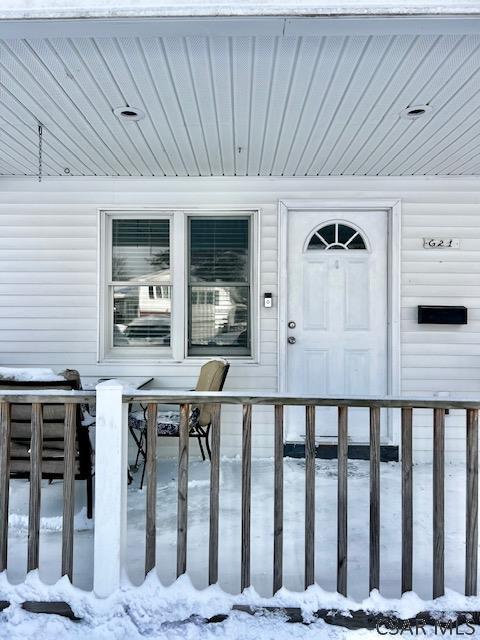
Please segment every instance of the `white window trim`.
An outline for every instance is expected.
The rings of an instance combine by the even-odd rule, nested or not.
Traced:
[[[195,216],[225,217],[229,214],[251,216],[251,257],[250,261],[251,277],[251,355],[228,355],[228,359],[238,363],[259,364],[260,336],[260,261],[259,248],[260,238],[259,209],[248,207],[215,206],[211,207],[204,206],[200,208],[124,207],[113,206],[99,208],[98,241],[98,285],[97,290],[98,320],[97,363],[128,364],[133,365],[159,363],[163,365],[176,364],[183,362],[194,363],[201,363],[214,356],[188,355],[188,328],[187,324],[188,292],[188,276],[186,268],[188,251],[188,218]],[[111,321],[111,311],[108,307],[108,285],[107,276],[111,262],[111,237],[110,228],[111,220],[115,218],[170,218],[170,244],[171,266],[172,310],[171,345],[161,353],[155,348],[156,353],[146,354],[143,348],[128,347],[128,354],[120,347],[112,348],[110,344],[112,332]]]

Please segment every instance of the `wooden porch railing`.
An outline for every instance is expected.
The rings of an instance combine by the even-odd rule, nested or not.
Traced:
[[[252,405],[274,406],[274,467],[273,594],[282,586],[283,548],[283,415],[285,406],[300,405],[305,407],[305,524],[304,579],[305,588],[315,582],[315,407],[338,407],[337,591],[347,596],[348,549],[347,545],[348,519],[347,497],[348,489],[348,410],[353,407],[369,407],[370,419],[370,506],[369,529],[369,590],[380,588],[380,417],[382,408],[401,410],[402,564],[401,591],[412,591],[413,539],[412,417],[414,408],[433,409],[433,547],[432,551],[433,571],[432,593],[434,598],[443,595],[445,589],[444,560],[445,538],[445,413],[447,409],[466,409],[466,486],[465,595],[477,595],[478,529],[478,414],[480,400],[441,400],[430,398],[328,398],[208,393],[169,394],[164,391],[139,391],[123,397],[123,402],[148,402],[148,426],[150,454],[147,458],[146,573],[155,566],[156,472],[154,451],[156,438],[156,403],[179,404],[181,417],[179,445],[178,472],[177,576],[188,570],[186,561],[188,484],[188,417],[190,404],[214,403],[217,408],[212,426],[212,451],[210,493],[209,584],[218,580],[218,519],[219,515],[220,405],[243,405],[242,445],[241,570],[241,590],[250,585],[250,528],[252,429]]]
[[[273,593],[283,585],[283,456],[284,406],[305,406],[305,522],[304,583],[306,588],[315,582],[315,407],[338,407],[338,423],[337,590],[347,596],[348,540],[347,475],[348,449],[348,416],[350,407],[367,407],[370,413],[370,506],[369,529],[369,589],[378,588],[380,583],[380,421],[382,407],[401,412],[402,569],[401,592],[412,590],[413,534],[412,417],[414,408],[433,410],[433,549],[433,597],[442,596],[445,588],[444,556],[445,544],[445,411],[450,408],[466,410],[466,474],[465,595],[477,595],[478,537],[478,414],[480,400],[441,400],[429,398],[336,398],[296,397],[274,394],[268,396],[203,392],[168,393],[163,390],[132,391],[117,381],[107,381],[97,386],[95,533],[94,588],[98,596],[107,596],[120,585],[125,559],[127,469],[128,405],[134,402],[147,403],[146,520],[145,574],[155,567],[157,469],[156,464],[156,426],[157,404],[179,404],[181,415],[178,460],[177,575],[187,572],[189,438],[188,421],[190,404],[215,404],[211,435],[211,444],[208,582],[212,584],[218,581],[221,405],[242,405],[241,560],[240,585],[243,589],[251,584],[251,512],[252,405],[274,406],[274,452],[273,551]],[[73,550],[75,405],[93,400],[93,393],[44,391],[27,393],[10,391],[0,395],[0,572],[7,568],[9,480],[10,403],[32,403],[32,426],[28,544],[28,570],[38,568],[42,434],[42,404],[64,402],[67,407],[65,422],[65,477],[63,499],[62,574],[72,577]]]
[[[74,497],[75,467],[75,442],[77,413],[76,408],[79,403],[85,403],[95,398],[95,394],[87,394],[75,391],[36,391],[28,392],[14,390],[0,393],[0,572],[7,570],[8,546],[8,525],[10,482],[10,460],[11,404],[31,404],[30,479],[28,524],[27,571],[39,569],[39,548],[42,468],[42,453],[44,430],[42,409],[44,404],[65,404],[64,461],[61,575],[67,575],[71,581],[73,574]]]

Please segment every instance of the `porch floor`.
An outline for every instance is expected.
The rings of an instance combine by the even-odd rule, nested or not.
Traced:
[[[271,596],[273,544],[273,460],[253,460],[252,470],[252,583],[260,595]],[[239,591],[240,568],[241,461],[223,458],[221,463],[219,581],[224,590],[234,593]],[[349,462],[349,596],[360,600],[368,595],[368,562],[369,462],[355,460]],[[316,580],[325,590],[334,591],[336,583],[336,460],[316,460]],[[382,510],[381,529],[381,593],[387,597],[399,597],[401,536],[400,463],[381,463]],[[285,464],[284,585],[291,590],[303,590],[304,460],[287,458]],[[209,497],[209,463],[192,459],[189,470],[188,571],[194,586],[200,588],[207,585]],[[431,465],[421,464],[414,467],[414,589],[422,598],[431,599],[432,559]],[[165,585],[175,580],[176,554],[177,460],[158,460],[157,522],[157,564],[160,578]],[[446,467],[446,587],[462,592],[464,579],[464,470],[461,465],[451,464]],[[40,577],[47,583],[55,582],[60,577],[62,482],[43,485],[40,560]],[[28,507],[28,481],[11,481],[8,577],[11,582],[23,581],[26,570]],[[143,577],[145,542],[145,492],[138,489],[141,470],[128,490],[128,572],[131,582],[141,584]],[[85,487],[83,482],[76,482],[74,584],[83,589],[92,589],[93,559],[93,529],[85,514]]]

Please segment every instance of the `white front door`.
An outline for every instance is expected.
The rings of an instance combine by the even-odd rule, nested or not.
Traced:
[[[318,396],[333,395],[355,396],[384,395],[387,390],[387,213],[380,211],[288,211],[288,315],[287,378],[288,392]],[[349,411],[349,437],[351,442],[368,442],[369,422],[368,409],[354,409]],[[318,440],[335,438],[337,431],[337,412],[335,408],[316,409],[316,435]],[[290,408],[287,413],[287,440],[302,440],[305,432],[304,409]],[[386,420],[382,419],[382,433],[386,433]]]

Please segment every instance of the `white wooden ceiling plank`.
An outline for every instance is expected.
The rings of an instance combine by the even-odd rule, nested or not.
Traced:
[[[16,147],[21,155],[30,158],[33,156],[34,162],[38,162],[38,136],[35,136],[34,132],[15,120],[9,117],[5,118],[3,114],[7,115],[6,110],[0,104],[0,129],[4,132],[0,135],[5,135],[9,140],[11,145]],[[63,174],[65,165],[56,161],[52,156],[50,147],[42,151],[42,162],[49,170],[52,174]],[[18,123],[23,128],[19,128]]]
[[[455,170],[457,171],[456,175],[475,176],[480,176],[480,163],[476,157],[475,161]],[[480,156],[480,154],[476,155]],[[453,175],[453,171],[452,173],[451,175]]]
[[[330,158],[337,146],[340,138],[346,129],[353,136],[357,125],[359,102],[370,92],[377,77],[378,66],[390,48],[392,38],[385,36],[375,38],[369,38],[353,73],[351,81],[347,86],[332,117],[331,123],[324,136],[323,141],[309,167],[308,173],[327,175],[331,169]]]
[[[7,165],[4,161],[0,161],[0,175],[5,176],[11,176],[18,175],[18,173],[9,165]]]
[[[122,151],[118,147],[115,139],[112,135],[107,124],[89,95],[79,85],[76,80],[76,68],[68,65],[65,56],[57,52],[52,42],[45,40],[41,41],[29,41],[28,45],[46,67],[68,96],[72,108],[68,110],[72,115],[72,119],[78,118],[78,122],[86,124],[86,133],[98,149],[102,151],[102,155],[115,172],[119,175],[130,173]]]
[[[308,93],[305,98],[305,103],[285,165],[282,172],[283,175],[294,175],[297,167],[317,125],[321,112],[328,97],[329,91],[336,77],[338,62],[342,51],[347,45],[347,39],[340,37],[326,38],[316,65]]]
[[[388,123],[384,121],[380,127],[374,132],[366,146],[369,154],[357,168],[359,175],[377,175],[384,164],[392,158],[401,150],[403,140],[410,139],[410,135],[414,135],[428,127],[428,118],[411,121],[400,118],[400,112],[408,106],[413,104],[415,97],[435,68],[445,49],[445,42],[444,38],[438,38],[422,59],[418,60],[407,81],[398,95],[397,99],[393,101],[389,109],[391,116]]]
[[[469,111],[461,111],[462,121],[457,117],[452,118],[443,132],[439,130],[432,135],[421,154],[416,154],[415,144],[411,145],[411,156],[397,165],[392,165],[391,172],[413,171],[422,173],[432,166],[437,171],[441,165],[447,165],[454,161],[457,156],[461,156],[467,152],[474,129],[479,122],[478,117],[478,107],[471,103]],[[459,141],[465,135],[467,136],[467,140]]]
[[[192,148],[194,152],[200,175],[212,175],[212,169],[206,142],[206,135],[202,123],[188,54],[186,39],[182,38],[164,38],[162,41],[164,52],[172,78],[175,92],[181,113],[183,123]]]
[[[20,173],[24,175],[35,175],[37,171],[34,161],[29,161],[20,156],[16,151],[16,149],[12,148],[4,136],[2,136],[1,141],[2,156],[5,162],[6,162],[13,167],[17,167],[20,169]]]
[[[26,124],[18,118],[11,114],[4,104],[0,104],[0,120],[4,129],[21,144],[38,158],[38,130]],[[44,164],[50,167],[54,173],[64,175],[67,167],[71,173],[75,173],[71,168],[64,156],[59,153],[54,145],[50,143],[42,148],[42,156]],[[79,169],[78,174],[82,173]]]
[[[269,102],[269,107],[260,158],[260,175],[270,175],[285,116],[285,112],[291,92],[293,80],[297,66],[301,39],[289,37],[279,39],[276,54],[275,65],[272,78]]]
[[[191,142],[187,133],[173,79],[166,56],[162,40],[157,38],[147,38],[142,40],[142,46],[150,71],[150,76],[169,122],[169,130],[173,137],[184,166],[188,175],[199,175],[199,168]]]
[[[51,46],[72,77],[71,81],[79,95],[79,104],[85,104],[85,111],[89,116],[93,112],[92,122],[96,123],[95,127],[99,134],[104,138],[119,164],[118,172],[127,175],[141,175],[141,171],[142,161],[137,151],[136,144],[132,144],[132,138],[128,133],[128,128],[123,125],[112,112],[112,108],[97,79],[96,70],[81,54],[77,48],[76,41],[64,38],[55,38],[49,41]]]
[[[12,94],[16,96],[45,128],[54,133],[57,138],[68,139],[78,156],[87,167],[93,169],[92,173],[107,175],[105,163],[95,148],[90,142],[85,132],[79,131],[70,118],[70,113],[63,108],[57,101],[57,96],[45,87],[44,74],[40,73],[38,66],[34,70],[30,70],[4,47],[4,43],[0,43],[0,50],[2,54],[0,60],[0,66],[3,70],[3,84]]]
[[[125,99],[118,85],[118,83],[107,63],[99,50],[95,41],[91,39],[76,39],[70,41],[70,46],[75,53],[79,60],[83,60],[94,80],[104,98],[104,103],[111,110],[118,106],[126,105]],[[140,175],[151,175],[150,167],[144,156],[148,154],[147,148],[143,154],[145,145],[143,136],[136,126],[123,129],[130,143],[131,148],[135,150],[132,160]],[[89,84],[87,81],[85,87],[88,91]],[[82,74],[82,82],[86,81]]]
[[[191,71],[192,83],[201,124],[211,169],[213,175],[223,175],[222,154],[220,146],[220,139],[218,127],[218,119],[211,74],[211,68],[209,55],[208,42],[207,38],[189,37],[186,41],[189,65]]]
[[[412,171],[411,167],[422,151],[423,145],[428,143],[431,153],[431,160],[436,164],[436,156],[437,152],[445,148],[440,146],[444,137],[459,128],[461,129],[468,114],[463,112],[466,106],[458,93],[448,104],[443,111],[443,116],[441,120],[437,117],[430,122],[426,122],[424,127],[416,133],[413,138],[409,135],[409,140],[405,147],[406,160],[404,157],[402,163],[397,163],[391,162],[382,167],[384,173],[388,175]],[[475,99],[475,94],[469,98],[467,102],[473,103]],[[399,153],[404,150],[403,146],[401,149],[396,149]],[[443,121],[443,126],[439,123]],[[395,167],[390,170],[390,166]],[[396,148],[395,143],[392,147]],[[438,124],[436,128],[433,125]]]
[[[472,74],[474,67],[472,60],[477,59],[478,65],[478,50],[480,46],[480,38],[473,36],[445,36],[440,39],[445,43],[445,49],[441,58],[436,61],[426,82],[414,99],[416,104],[430,104],[434,106],[437,100],[441,103],[447,101],[453,91],[457,91]]]
[[[12,158],[6,149],[4,154],[2,149],[1,166],[1,173],[7,175],[31,175],[31,173],[20,164],[18,162],[16,158]]]
[[[478,69],[478,53],[480,42],[469,39],[457,41],[450,52],[446,50],[443,61],[434,67],[428,79],[428,92],[423,88],[411,104],[430,104],[434,110],[423,119],[418,120],[425,125],[420,132],[411,128],[401,141],[403,147],[392,149],[393,157],[391,162],[381,164],[380,157],[377,166],[377,172],[388,174],[396,171],[403,172],[407,166],[411,166],[425,150],[430,145],[436,146],[447,132],[446,128],[456,126],[455,115],[456,111],[463,111],[474,90],[480,88]],[[444,65],[445,61],[451,58],[455,59],[455,64]],[[471,87],[476,76],[476,87]],[[450,39],[442,39],[446,42]]]
[[[19,98],[19,97],[10,92],[4,84],[2,88],[0,104],[0,111],[6,119],[15,124],[15,126],[38,144],[38,120]],[[65,144],[63,140],[58,138],[51,130],[45,132],[48,144],[44,147],[43,152],[49,157],[55,158],[66,167],[70,168],[76,175],[83,175],[90,172],[88,166],[80,160],[76,153]]]
[[[317,69],[319,59],[325,40],[325,38],[302,38],[299,45],[298,60],[292,82],[291,90],[284,111],[280,133],[277,140],[271,171],[271,175],[282,175],[285,166],[289,157],[292,146],[299,127],[309,94],[312,88],[313,79]]]
[[[278,44],[278,38],[256,38],[252,77],[252,97],[250,133],[248,148],[248,162],[247,167],[248,175],[258,175],[260,171],[261,149],[261,142],[265,133],[271,86],[272,75],[274,70],[276,51]]]
[[[158,70],[163,63],[157,56],[147,56],[144,48],[145,39],[136,41],[139,62],[134,55],[130,55],[130,64],[134,72],[138,88],[147,103],[149,111],[147,116],[151,119],[168,160],[172,171],[179,176],[186,176],[189,172],[184,158],[184,154],[179,147],[178,142],[172,127],[171,117],[164,104],[163,97],[163,87],[157,83]]]
[[[340,136],[322,170],[327,175],[341,175],[344,171],[348,158],[352,158],[354,151],[360,149],[364,133],[364,128],[374,125],[376,119],[380,120],[382,115],[379,111],[375,111],[379,102],[388,92],[393,81],[393,75],[392,70],[396,68],[398,60],[406,56],[413,43],[413,38],[409,36],[398,36],[391,39],[385,52],[379,60],[377,64],[373,66],[368,90],[363,92],[358,103],[347,122],[341,129]]]
[[[350,152],[346,161],[340,172],[347,174],[355,174],[370,156],[371,151],[394,125],[398,124],[400,110],[408,106],[411,94],[408,90],[412,77],[422,65],[438,39],[433,36],[418,38],[413,38],[405,55],[397,60],[385,79],[384,90],[375,104],[368,118],[356,139],[355,146]]]
[[[130,76],[138,96],[132,106],[141,106],[140,100],[144,102],[145,120],[139,121],[137,129],[142,138],[142,143],[147,144],[156,158],[165,175],[172,176],[178,175],[183,176],[187,173],[174,137],[168,123],[163,106],[158,94],[157,88],[153,80],[151,67],[146,59],[142,44],[139,39],[129,40],[120,38],[119,43],[125,61],[130,72]],[[152,60],[152,65],[155,66],[156,60]]]
[[[30,165],[38,166],[38,147],[29,141],[24,139],[15,128],[12,127],[8,121],[5,121],[0,115],[0,131],[1,129],[0,139],[2,143],[6,142],[17,157]],[[42,171],[47,174],[52,175],[58,175],[63,174],[63,169],[57,166],[53,167],[50,161],[42,154]]]
[[[360,37],[280,37],[260,36],[210,37],[199,36],[113,40],[109,38],[41,41],[11,42],[1,48],[4,89],[0,98],[0,121],[10,156],[3,171],[36,174],[37,122],[44,123],[44,173],[61,174],[66,167],[74,174],[137,175],[292,175],[296,173],[364,175],[469,174],[480,164],[476,149],[480,126],[478,111],[480,103],[480,35],[417,35],[363,37],[368,46],[362,49]],[[143,108],[148,116],[138,124],[120,122],[112,113],[112,108],[124,104]],[[413,122],[399,118],[400,111],[410,103],[432,101],[433,114]]]
[[[152,83],[141,44],[139,39],[129,39],[123,38],[118,41],[125,62],[130,72],[129,76],[138,95],[136,106],[139,100],[143,101],[145,112],[145,119],[139,121],[138,126],[162,170],[165,176],[186,175],[184,167],[170,133],[162,116],[163,109],[157,98],[156,88]]]
[[[335,114],[352,79],[358,65],[361,61],[369,41],[368,37],[356,37],[347,40],[345,46],[339,53],[336,63],[336,68],[334,80],[326,91],[325,98],[318,112],[312,132],[301,154],[295,170],[295,175],[307,175],[312,169],[312,163],[332,124]]]
[[[75,133],[85,152],[95,164],[99,172],[115,174],[115,169],[110,160],[110,154],[108,149],[101,139],[93,141],[91,135],[95,136],[95,130],[78,108],[65,85],[66,84],[55,77],[48,66],[36,53],[27,41],[10,41],[6,50],[11,54],[2,60],[2,64],[8,67],[10,71],[16,73],[17,80],[26,88],[33,88],[39,103],[46,109],[56,113],[55,119],[62,128],[69,124],[71,131]]]
[[[207,42],[209,57],[210,74],[217,118],[217,123],[223,173],[225,175],[235,175],[234,137],[233,122],[233,89],[230,71],[231,66],[229,62],[231,54],[230,49],[230,39],[226,37],[209,38]]]
[[[242,37],[231,39],[232,64],[233,106],[235,175],[247,175],[250,137],[252,95],[252,68],[254,57],[255,38]]]
[[[458,171],[462,171],[464,166],[473,162],[476,162],[478,157],[480,154],[479,148],[480,138],[480,128],[477,121],[477,126],[466,132],[466,137],[468,137],[468,143],[466,140],[464,147],[465,153],[457,152],[454,156],[450,156],[446,161],[435,165],[435,170],[440,173],[448,173]],[[459,140],[460,145],[463,140]]]
[[[438,68],[442,66],[439,62],[435,60],[424,68],[425,73],[430,78],[435,75],[439,92],[435,101],[439,106],[432,112],[425,117],[412,122],[407,131],[403,131],[401,136],[386,135],[384,139],[386,144],[381,151],[381,145],[374,150],[370,160],[362,169],[363,173],[377,175],[384,171],[389,176],[392,172],[388,168],[392,162],[396,164],[399,156],[404,150],[407,157],[417,154],[427,142],[439,132],[439,135],[452,126],[456,126],[455,115],[457,111],[456,106],[460,100],[461,105],[460,110],[464,109],[464,100],[463,96],[465,85],[470,80],[464,80],[464,75],[457,72],[453,74],[454,85],[450,91],[446,89],[450,84],[447,79],[437,72]],[[444,57],[449,55],[452,50],[456,48],[456,39],[450,38],[441,38],[438,45],[442,44]],[[459,92],[456,79],[459,75],[459,82],[464,82],[464,86]],[[465,70],[468,76],[472,77],[472,71]],[[461,70],[469,65],[460,65]],[[476,65],[474,74],[479,70]],[[467,90],[466,99],[471,91]],[[432,68],[436,70],[432,75]],[[444,98],[440,98],[440,93]]]
[[[165,154],[158,139],[157,134],[148,115],[148,108],[139,91],[129,65],[129,58],[128,53],[134,45],[134,41],[130,39],[111,39],[99,38],[94,41],[98,51],[105,61],[106,65],[114,80],[118,91],[123,97],[122,103],[112,106],[130,106],[140,108],[147,116],[141,120],[126,123],[137,129],[139,134],[137,140],[141,148],[142,155],[148,168],[146,175],[165,175],[165,170],[161,162],[165,163]],[[152,148],[154,141],[158,141],[155,150]]]
[[[391,37],[383,36],[378,38],[371,38],[368,43],[366,51],[334,117],[333,125],[327,133],[321,152],[324,159],[320,165],[318,154],[311,166],[318,168],[316,172],[322,175],[327,175],[334,170],[346,151],[354,145],[354,139],[361,127],[368,118],[371,109],[382,90],[387,70],[392,68],[387,63],[392,60],[392,55],[398,56],[399,51],[403,52],[409,47],[405,38],[398,41]]]

